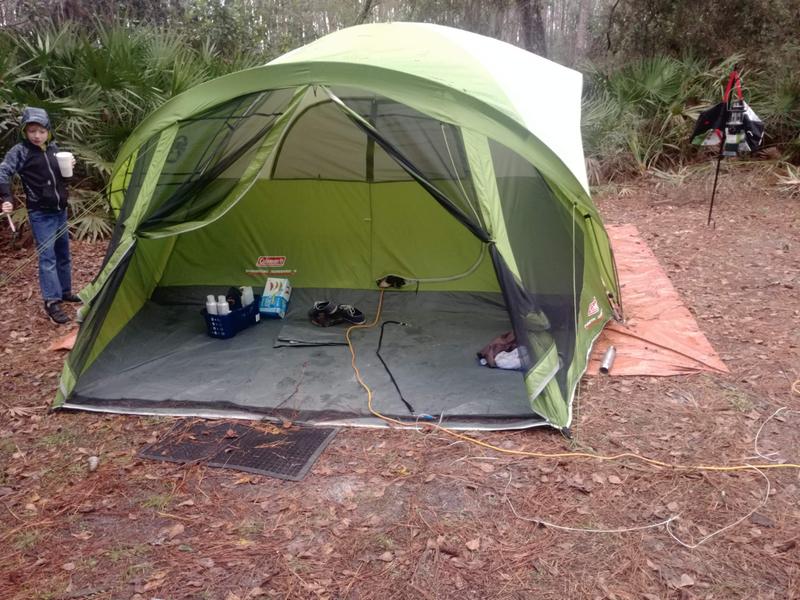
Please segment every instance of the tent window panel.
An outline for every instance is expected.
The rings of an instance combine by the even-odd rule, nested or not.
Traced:
[[[307,108],[295,119],[280,146],[271,177],[276,180],[365,181],[376,183],[407,181],[413,179],[403,167],[358,127],[332,102],[324,100]],[[344,100],[348,107],[373,125],[380,135],[400,154],[410,162],[425,180],[433,184],[468,221],[484,226],[477,203],[460,130],[456,127],[431,118],[411,108],[387,99],[347,90],[348,98]]]
[[[123,202],[117,222],[122,224],[128,217],[131,210],[135,205],[151,163],[159,140],[160,134],[155,134],[146,141],[139,150],[131,175],[130,180],[126,188]]]
[[[553,195],[543,178],[528,178],[514,177],[497,179],[506,228],[523,283],[529,290],[538,294],[544,294],[573,297],[572,273],[573,269],[573,253],[577,279],[582,280],[583,248],[581,224],[576,224],[574,250],[572,238],[573,234],[568,211]]]
[[[373,180],[380,183],[387,182],[412,181],[413,179],[393,158],[382,149],[379,145],[375,144],[373,158]]]
[[[568,208],[554,196],[547,183],[527,160],[491,139],[490,146],[505,223],[512,246],[515,250],[515,257],[523,282],[529,290],[537,294],[547,294],[573,297],[572,273],[573,267],[572,218]],[[580,223],[575,225],[575,260],[578,281],[582,279],[584,248]]]
[[[242,114],[228,120],[228,125],[231,129],[231,133],[225,138],[224,142],[214,154],[226,156],[234,152],[243,145],[247,143],[254,133],[270,126],[281,116],[296,90],[294,87],[290,89],[276,90],[246,97],[250,100],[244,104]]]
[[[293,90],[277,90],[246,95],[209,110],[203,115],[181,123],[157,184],[147,219],[148,227],[197,219],[210,210],[238,183],[239,177],[249,163],[263,138],[291,99]]]
[[[121,259],[94,300],[90,311],[81,326],[81,334],[80,343],[76,343],[75,347],[68,357],[69,364],[75,374],[80,375],[95,357],[99,351],[96,347],[101,332],[106,325],[106,320],[110,312],[119,288],[125,277],[134,255],[134,246],[128,251]]]
[[[341,181],[368,181],[368,138],[338,109],[330,101],[308,108],[291,126],[281,146],[271,179],[307,179]],[[412,177],[390,156],[377,144],[372,151],[372,180],[378,182],[411,181]]]
[[[346,97],[339,97],[352,109],[369,121],[388,141],[404,155],[411,158],[416,167],[430,179],[469,179],[469,168],[461,137],[456,126],[439,121],[402,104],[383,98],[350,98]]]
[[[118,245],[124,231],[124,224],[137,200],[154,155],[159,140],[160,134],[153,134],[141,147],[138,152],[129,176],[130,178],[124,192],[123,200],[111,239],[107,247],[103,262],[103,267],[109,261]]]
[[[456,206],[467,216],[481,225],[485,225],[481,219],[462,136],[458,127],[435,119],[410,107],[386,98],[377,96],[367,97],[345,90],[339,98],[353,110],[369,121],[382,137],[411,162],[426,179],[431,182]],[[383,174],[375,170],[375,181],[383,181]]]
[[[419,173],[429,182],[435,182],[440,192],[471,221],[484,225],[480,216],[461,134],[458,127],[432,118],[398,102],[351,88],[336,87],[333,92],[353,110],[369,121],[386,141],[412,163]],[[304,179],[355,180],[377,182],[407,181],[412,178],[400,165],[376,144],[370,142],[363,134],[346,133],[341,115],[333,115],[331,103],[326,101],[307,110],[292,125],[280,149],[272,177],[276,179]],[[310,149],[303,144],[306,139],[316,140],[318,146]],[[348,128],[360,129],[346,119]]]
[[[273,179],[311,179],[343,181],[366,181],[366,158],[367,138],[330,101],[309,107],[293,122],[280,147],[280,153],[275,165]]]

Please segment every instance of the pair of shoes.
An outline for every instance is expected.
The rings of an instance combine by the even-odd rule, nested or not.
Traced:
[[[62,301],[70,302],[74,303],[78,303],[82,302],[81,298],[71,292],[65,292],[62,296]]]
[[[57,300],[53,300],[51,301],[45,301],[45,311],[50,319],[52,321],[57,324],[64,324],[70,321],[70,318],[65,314],[61,308],[61,301]]]
[[[308,314],[312,323],[318,326],[327,327],[339,324],[343,322],[348,322],[352,324],[362,324],[366,320],[364,314],[356,308],[350,305],[338,305],[330,301],[325,300],[315,302]]]

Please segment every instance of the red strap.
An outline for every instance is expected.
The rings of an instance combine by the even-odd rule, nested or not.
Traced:
[[[735,81],[735,83],[738,99],[742,101],[743,97],[741,88],[740,77],[737,71],[733,70],[730,75],[723,97],[724,102],[728,102],[731,90]]]

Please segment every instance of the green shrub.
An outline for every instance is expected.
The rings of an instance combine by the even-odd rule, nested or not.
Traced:
[[[703,61],[690,57],[682,58],[660,57],[641,59],[620,68],[603,68],[589,65],[583,110],[584,144],[586,153],[596,166],[596,176],[607,180],[641,173],[652,168],[668,169],[682,164],[697,152],[688,142],[699,112],[719,101],[724,80],[739,57],[735,56],[709,69]]]
[[[145,116],[170,98],[205,80],[261,62],[257,54],[234,49],[233,56],[222,56],[211,41],[204,40],[199,44],[185,32],[143,25],[109,24],[97,20],[90,29],[70,22],[39,21],[35,31],[3,30],[0,34],[0,152],[4,153],[19,140],[19,117],[24,106],[41,106],[49,112],[55,128],[54,133],[61,147],[73,152],[77,158],[76,172],[82,188],[73,193],[73,217],[70,225],[76,236],[94,239],[107,235],[113,226],[100,198],[120,146]]]

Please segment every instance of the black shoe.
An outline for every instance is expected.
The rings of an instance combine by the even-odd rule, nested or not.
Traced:
[[[71,292],[67,292],[62,295],[62,300],[67,302],[78,303],[82,302],[81,298]]]
[[[337,314],[344,320],[353,324],[363,324],[366,320],[365,316],[362,311],[350,305],[339,305],[335,314]]]
[[[50,320],[57,324],[64,324],[70,321],[70,319],[62,310],[60,306],[61,302],[57,300],[52,301],[45,301],[45,310]]]
[[[344,321],[343,317],[338,310],[339,306],[330,301],[316,301],[308,314],[312,323],[318,326],[326,327],[338,324]]]

